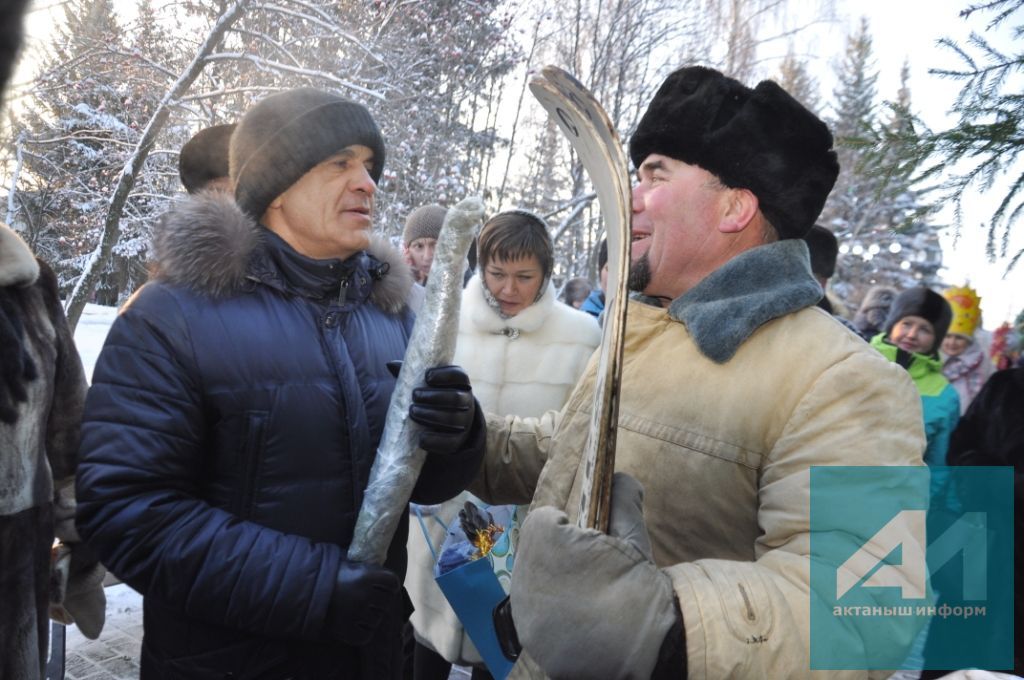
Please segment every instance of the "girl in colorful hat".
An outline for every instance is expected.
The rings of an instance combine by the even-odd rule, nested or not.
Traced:
[[[959,395],[961,416],[965,411],[993,371],[993,363],[989,361],[983,348],[975,339],[974,335],[981,319],[980,299],[974,290],[967,286],[947,289],[943,294],[952,309],[952,320],[946,336],[941,345],[941,353],[943,360],[943,374]]]

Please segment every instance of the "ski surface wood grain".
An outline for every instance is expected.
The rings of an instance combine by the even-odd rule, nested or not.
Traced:
[[[557,66],[545,66],[529,83],[531,92],[559,127],[578,155],[596,190],[605,226],[608,244],[608,275],[605,312],[589,434],[583,454],[584,476],[577,522],[579,526],[607,532],[610,513],[612,479],[615,466],[615,451],[628,293],[627,285],[630,243],[631,192],[627,160],[619,137],[604,108],[575,77]]]

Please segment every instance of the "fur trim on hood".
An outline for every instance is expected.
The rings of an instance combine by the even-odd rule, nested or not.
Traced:
[[[0,223],[0,286],[16,285],[22,287],[30,285],[38,279],[40,272],[39,265],[28,246],[18,234],[5,224]]]
[[[155,279],[199,291],[216,298],[228,296],[242,289],[251,277],[250,264],[253,253],[262,241],[257,223],[240,209],[229,194],[213,191],[179,199],[163,217],[154,231],[152,254]],[[373,236],[367,254],[387,266],[380,269],[382,275],[375,283],[369,299],[387,313],[396,314],[404,308],[413,282],[410,268],[404,263],[401,253],[380,236]]]

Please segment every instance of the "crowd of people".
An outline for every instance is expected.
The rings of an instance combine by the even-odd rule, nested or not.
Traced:
[[[399,245],[375,234],[372,208],[389,146],[367,106],[310,87],[282,91],[259,100],[235,123],[202,130],[180,152],[182,196],[154,229],[151,279],[119,310],[88,386],[59,299],[55,275],[11,228],[0,229],[0,678],[42,678],[49,616],[101,635],[105,569],[143,595],[142,679],[446,679],[453,663],[473,666],[473,678],[492,677],[434,581],[434,545],[465,503],[516,505],[516,552],[506,604],[514,634],[505,633],[516,678],[798,678],[811,676],[810,469],[815,466],[931,466],[930,517],[963,509],[947,466],[1009,466],[1015,471],[1016,627],[1021,631],[1024,506],[1024,367],[1012,367],[1015,339],[1005,333],[995,358],[980,333],[980,299],[967,285],[946,290],[871,288],[849,321],[827,293],[839,250],[834,236],[816,221],[840,170],[828,126],[771,80],[749,87],[710,68],[688,65],[666,77],[628,142],[637,176],[632,196],[630,289],[618,407],[616,468],[608,533],[576,527],[597,384],[609,261],[606,241],[594,250],[597,278],[557,282],[551,229],[541,216],[515,207],[488,217],[465,268],[454,364],[429,367],[408,412],[427,458],[382,565],[353,561],[347,555],[395,386],[393,365],[404,358],[447,209],[431,204],[410,212]],[[891,616],[873,625],[910,657],[928,635],[910,621]],[[829,644],[863,651],[863,666],[828,672],[831,678],[867,678],[871,651],[853,626]],[[907,482],[883,490],[914,508],[929,506],[920,487]],[[1024,672],[1019,633],[1011,666],[991,670]],[[888,553],[870,542],[863,548],[881,562]]]

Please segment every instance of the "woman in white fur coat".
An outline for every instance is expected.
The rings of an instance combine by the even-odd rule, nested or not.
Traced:
[[[470,377],[474,394],[485,411],[505,415],[536,416],[562,407],[600,340],[600,328],[595,318],[558,301],[550,279],[554,262],[553,245],[546,223],[538,216],[522,209],[498,213],[485,224],[478,241],[478,271],[464,289],[457,346],[453,363],[462,366]],[[414,680],[446,679],[452,663],[474,666],[473,679],[489,678],[473,645],[433,579],[433,561],[422,532],[415,530],[415,522],[409,540],[409,567],[406,586],[416,608],[411,618],[416,638]],[[452,521],[468,496],[464,494],[433,509],[444,523]],[[424,517],[435,547],[442,541],[444,532],[440,523]]]

